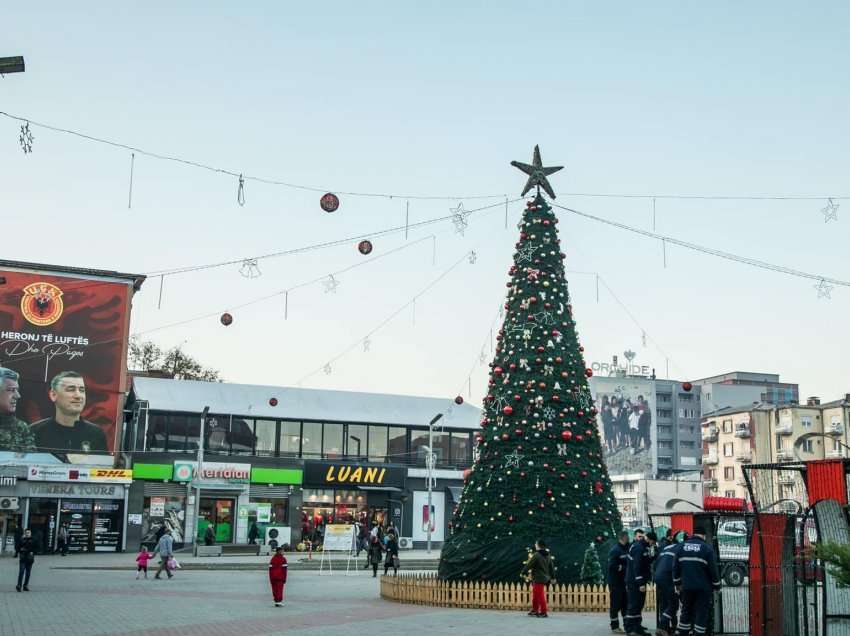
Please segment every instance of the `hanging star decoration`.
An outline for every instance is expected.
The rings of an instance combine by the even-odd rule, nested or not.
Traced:
[[[469,264],[475,264],[477,260],[477,255],[475,251],[474,250],[469,253]]]
[[[21,146],[24,153],[28,154],[32,152],[32,145],[34,141],[34,137],[31,132],[29,126],[29,122],[26,122],[26,124],[21,126],[19,140]]]
[[[452,215],[452,222],[455,227],[455,232],[463,236],[468,225],[468,221],[466,220],[470,213],[464,210],[462,201],[456,208],[450,208]]]
[[[518,250],[518,254],[517,259],[519,263],[526,262],[531,262],[533,259],[533,254],[538,248],[537,246],[529,245]]]
[[[330,363],[328,363],[323,367],[323,371],[326,375],[330,375],[332,372],[332,368]]]
[[[538,190],[541,188],[553,199],[556,197],[547,177],[563,168],[563,166],[547,167],[543,167],[538,144],[534,147],[533,160],[531,165],[516,161],[512,161],[511,165],[519,169],[530,176],[520,196],[525,196],[533,187],[537,186]]]
[[[325,293],[335,293],[340,284],[334,277],[331,273],[327,279],[323,281],[324,288]]]
[[[837,215],[839,207],[839,204],[834,202],[832,198],[827,199],[827,205],[821,209],[821,212],[824,216],[824,222],[827,223],[831,220],[837,221],[838,219]]]
[[[259,268],[257,259],[253,258],[243,259],[239,272],[244,277],[250,279],[256,278],[261,276],[261,272]]]
[[[524,457],[524,455],[520,455],[515,449],[513,452],[505,457],[505,463],[504,468],[516,467],[517,468],[519,467],[519,463]]]
[[[371,341],[370,337],[367,336],[363,341],[363,351],[365,352],[369,352],[371,348]]]
[[[831,293],[833,286],[829,284],[822,278],[814,287],[817,292],[817,298],[820,299],[822,298],[831,299]]]

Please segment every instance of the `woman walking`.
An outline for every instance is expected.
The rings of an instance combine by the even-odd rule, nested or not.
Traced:
[[[370,538],[369,550],[368,550],[369,562],[373,569],[373,578],[377,577],[378,566],[381,564],[383,549],[377,535]]]
[[[384,567],[384,574],[388,574],[388,569],[392,567],[396,576],[399,568],[399,547],[397,537],[395,533],[390,533],[387,535],[386,550],[386,555]]]

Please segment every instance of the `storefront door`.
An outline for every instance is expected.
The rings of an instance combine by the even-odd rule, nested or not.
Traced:
[[[93,513],[91,500],[70,499],[61,501],[59,520],[56,529],[67,523],[68,533],[68,552],[87,552],[91,550]]]
[[[55,535],[58,507],[58,499],[45,499],[31,498],[30,505],[28,527],[32,533],[32,538],[38,552],[43,554],[52,552],[55,545]]]
[[[207,526],[212,523],[215,530],[215,543],[233,543],[235,500],[231,499],[207,498],[201,497],[197,525],[197,535],[196,539],[199,544],[203,544]]]

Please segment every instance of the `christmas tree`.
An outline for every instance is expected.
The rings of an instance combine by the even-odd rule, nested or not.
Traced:
[[[580,575],[580,581],[586,584],[599,585],[604,582],[602,569],[595,543],[591,542],[585,552]]]
[[[584,548],[590,541],[600,545],[611,540],[622,525],[603,458],[594,408],[586,379],[593,373],[586,367],[576,331],[557,230],[558,221],[539,189],[555,198],[546,176],[561,168],[543,166],[536,146],[532,165],[511,162],[530,176],[522,195],[537,186],[537,194],[524,210],[504,307],[506,311],[490,373],[480,432],[476,436],[475,459],[451,522],[451,534],[443,548],[438,572],[442,579],[517,582],[527,554],[539,537],[545,541],[554,558],[558,582],[579,582]]]

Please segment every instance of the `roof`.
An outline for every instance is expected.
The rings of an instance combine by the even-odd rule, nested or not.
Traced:
[[[211,413],[266,418],[424,426],[438,413],[445,413],[438,425],[447,428],[476,429],[480,426],[481,410],[466,403],[457,406],[453,399],[314,389],[138,377],[133,378],[133,394],[136,399],[148,401],[150,410],[173,411],[199,413],[208,405]],[[270,406],[270,398],[277,398],[277,406]]]
[[[732,371],[730,372],[693,380],[693,384],[704,384],[721,383],[727,380],[745,380],[766,383],[780,383],[780,374],[740,371]]]
[[[132,282],[135,290],[139,290],[146,277],[145,275],[124,273],[111,270],[104,270],[26,262],[6,260],[0,259],[0,267],[11,269],[31,270],[39,272],[43,272],[105,278],[110,278],[124,280]]]

